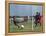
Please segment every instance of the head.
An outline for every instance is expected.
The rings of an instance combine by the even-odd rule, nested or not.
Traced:
[[[13,19],[15,19],[15,16],[13,16]]]
[[[37,11],[36,14],[39,14]]]

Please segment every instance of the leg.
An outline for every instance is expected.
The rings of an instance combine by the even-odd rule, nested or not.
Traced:
[[[14,21],[14,25],[15,25],[19,28],[21,27]]]
[[[37,22],[35,22],[35,28],[37,26]]]
[[[35,27],[37,26],[37,23],[34,24],[36,24]]]

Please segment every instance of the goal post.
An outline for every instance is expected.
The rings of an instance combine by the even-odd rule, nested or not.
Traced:
[[[33,15],[32,18],[32,32],[34,30],[33,25]]]
[[[32,31],[34,30],[33,23],[34,25],[33,18],[33,11],[32,14]]]

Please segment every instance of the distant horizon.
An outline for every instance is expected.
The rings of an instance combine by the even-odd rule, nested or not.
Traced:
[[[42,16],[42,6],[30,5],[20,5],[14,4],[10,4],[10,16],[35,16],[36,14],[36,12],[39,12]]]
[[[33,17],[32,15],[31,17]],[[12,17],[13,17],[13,16],[12,15]]]

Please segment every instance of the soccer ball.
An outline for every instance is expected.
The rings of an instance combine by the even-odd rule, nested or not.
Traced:
[[[25,28],[24,27],[24,25],[21,25],[21,29]]]

